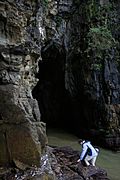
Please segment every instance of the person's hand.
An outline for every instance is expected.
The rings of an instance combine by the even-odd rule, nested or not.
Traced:
[[[78,159],[77,162],[80,162],[80,159]]]

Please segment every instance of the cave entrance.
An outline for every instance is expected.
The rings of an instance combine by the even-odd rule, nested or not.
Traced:
[[[64,48],[60,47],[55,44],[50,45],[50,44],[43,47],[41,53],[42,59],[43,60],[39,62],[39,71],[38,75],[39,81],[36,86],[33,90],[33,96],[38,102],[41,115],[41,121],[45,122],[48,129],[49,128],[55,128],[68,129],[69,123],[71,120],[71,116],[70,111],[71,113],[70,107],[69,98],[66,92],[64,82],[64,62],[66,57]]]
[[[91,100],[89,100],[89,96],[87,97],[85,96],[84,91],[82,88],[84,85],[82,81],[82,76],[80,73],[77,77],[79,76],[81,81],[77,85],[80,89],[77,90],[79,96],[76,95],[76,97],[72,98],[68,91],[65,88],[65,67],[66,55],[64,47],[49,43],[49,44],[42,48],[41,52],[42,60],[43,61],[39,61],[39,69],[38,78],[39,80],[37,84],[33,90],[33,96],[36,100],[37,99],[41,115],[41,121],[45,122],[47,127],[47,129],[52,128],[65,130],[66,132],[70,132],[77,135],[88,135],[88,130],[94,118],[94,111],[93,113],[94,106]],[[82,72],[81,70],[76,72],[78,72],[78,73]],[[85,128],[85,132],[83,131]]]

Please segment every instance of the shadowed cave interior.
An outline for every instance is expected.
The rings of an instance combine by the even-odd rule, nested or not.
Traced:
[[[53,45],[48,47],[46,45],[42,50],[42,61],[39,61],[39,73],[36,75],[39,80],[37,84],[33,90],[33,96],[38,102],[41,115],[41,121],[45,122],[47,127],[48,128],[52,128],[63,129],[68,132],[70,132],[76,135],[85,137],[90,136],[88,132],[90,127],[93,128],[95,125],[94,119],[96,118],[95,109],[95,104],[91,102],[90,97],[86,95],[83,94],[85,93],[80,90],[80,94],[75,97],[71,97],[70,93],[65,88],[65,67],[66,55],[64,49],[65,48],[57,48],[57,47]],[[91,116],[92,120],[90,121]],[[82,88],[82,83],[81,86]]]

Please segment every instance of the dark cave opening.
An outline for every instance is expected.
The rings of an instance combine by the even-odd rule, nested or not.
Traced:
[[[78,86],[82,89],[78,89],[78,92],[76,97],[72,97],[69,93],[65,88],[65,64],[66,56],[65,51],[63,47],[57,47],[56,45],[52,44],[53,45],[45,46],[42,50],[41,55],[43,60],[39,62],[39,72],[37,76],[39,80],[37,84],[33,90],[33,96],[36,100],[37,99],[41,115],[41,121],[45,122],[46,124],[47,129],[50,128],[64,129],[66,132],[70,132],[78,136],[82,137],[87,138],[91,136],[90,129],[94,128],[94,129],[98,126],[94,124],[98,121],[96,121],[96,109],[95,111],[96,106],[95,102],[91,99],[89,94],[85,94],[83,86],[84,86],[83,82],[80,82],[80,86]],[[82,78],[82,76],[79,77]]]
[[[65,53],[64,48],[60,48],[53,44],[54,45],[46,46],[42,49],[41,55],[43,60],[39,62],[39,72],[37,76],[39,80],[32,93],[34,98],[37,99],[41,115],[41,121],[45,122],[48,129],[49,128],[59,128],[64,129],[68,132],[70,130],[69,126],[72,121],[72,114],[71,103],[68,92],[65,89],[64,69]]]

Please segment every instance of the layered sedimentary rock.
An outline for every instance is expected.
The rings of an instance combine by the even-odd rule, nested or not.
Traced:
[[[120,143],[120,128],[119,124],[120,120],[119,116],[120,112],[119,104],[120,100],[119,88],[119,18],[119,2],[101,1],[77,1],[67,0],[63,1],[47,0],[28,1],[22,0],[7,0],[5,1],[0,1],[0,139],[1,143],[0,152],[0,164],[10,163],[17,160],[21,161],[26,164],[39,164],[40,157],[45,148],[46,141],[45,124],[41,120],[52,126],[56,126],[60,125],[69,129],[83,137],[90,138],[94,140],[94,136],[98,136],[103,144],[108,147],[114,147],[118,150]]]
[[[40,179],[41,180],[47,180],[45,179],[52,180],[77,180],[85,180],[83,179],[92,180],[99,180],[103,179],[105,180],[109,180],[109,179],[105,170],[98,167],[88,166],[89,167],[84,167],[81,162],[78,163],[77,161],[79,157],[79,152],[72,149],[72,148],[68,146],[66,147],[47,147],[47,149],[48,155],[46,156],[47,155],[42,156],[42,164],[41,168],[35,167],[30,168],[32,169],[27,169],[27,170],[21,173],[20,168],[16,173],[14,169],[10,174],[10,170],[4,170],[2,171],[4,172],[0,173],[0,177],[3,179],[11,179],[9,180],[15,179],[19,180],[23,179],[36,180]],[[49,174],[48,175],[48,170],[50,166],[51,168],[51,170]],[[54,174],[52,173],[54,170]],[[43,171],[44,169],[44,173]],[[6,171],[6,175],[5,173]]]
[[[120,120],[119,113],[119,104],[120,100],[119,87],[119,28],[119,3],[115,1],[112,2],[108,1],[70,1],[48,1],[45,8],[46,11],[46,15],[43,20],[46,34],[46,40],[41,49],[42,60],[39,64],[39,73],[38,75],[39,81],[33,91],[33,95],[38,101],[42,116],[43,121],[47,122],[50,126],[61,126],[64,128],[70,129],[78,135],[86,138],[90,138],[95,142],[97,136],[100,140],[99,143],[109,148],[119,149],[120,145],[120,128],[119,124]]]
[[[79,126],[79,130],[77,129],[78,133],[89,138],[96,139],[96,137],[100,138],[101,144],[103,144],[107,147],[115,149],[119,149],[120,145],[120,129],[119,122],[120,124],[119,109],[120,98],[119,89],[120,89],[119,82],[119,24],[118,26],[119,18],[119,3],[115,1],[112,2],[108,1],[90,1],[84,2],[74,1],[75,8],[75,12],[71,20],[72,27],[74,27],[74,31],[70,31],[69,40],[72,45],[69,50],[66,59],[67,68],[66,71],[66,88],[70,93],[73,98],[74,114],[76,121],[77,127]]]
[[[44,150],[46,142],[45,124],[40,121],[40,113],[37,102],[32,96],[32,90],[37,82],[35,75],[37,71],[38,61],[39,56],[40,58],[40,41],[37,46],[37,42],[41,35],[37,22],[38,21],[34,19],[37,17],[37,5],[35,2],[25,1],[0,1],[0,165],[4,165],[12,162],[18,160],[26,164],[33,165],[39,165],[41,155]],[[36,32],[37,39],[32,35]]]

